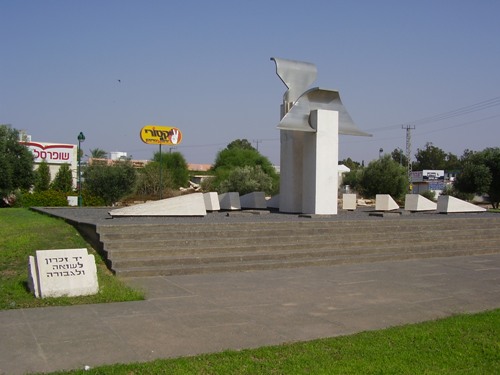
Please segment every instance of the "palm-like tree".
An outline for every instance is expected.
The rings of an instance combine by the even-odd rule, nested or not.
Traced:
[[[98,159],[102,159],[106,158],[108,153],[104,150],[99,148],[94,148],[96,149],[90,149],[91,157],[94,158]]]

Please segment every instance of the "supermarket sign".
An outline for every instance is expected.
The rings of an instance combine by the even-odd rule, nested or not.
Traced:
[[[147,125],[141,129],[140,133],[140,137],[143,142],[147,144],[170,145],[177,145],[181,143],[182,139],[182,135],[181,131],[177,128],[173,127],[160,126],[154,125]]]
[[[24,145],[31,151],[34,156],[34,163],[40,163],[44,161],[50,164],[62,164],[67,163],[71,164],[76,156],[76,145],[62,144],[39,143],[35,142],[19,142]]]

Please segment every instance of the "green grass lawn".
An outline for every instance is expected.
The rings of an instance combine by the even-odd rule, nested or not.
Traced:
[[[86,371],[58,372],[54,374],[120,374],[127,375],[150,374],[308,374],[478,374],[500,374],[500,309],[473,315],[460,315],[440,320],[370,332],[363,332],[355,335],[241,351],[226,351],[221,353],[182,358],[162,360],[138,364],[103,366]]]
[[[0,210],[0,309],[6,309],[62,305],[67,305],[124,301],[144,299],[144,294],[126,286],[110,273],[100,257],[79,234],[76,229],[61,219],[54,218],[25,209],[4,208]],[[37,299],[27,288],[28,270],[28,255],[34,255],[36,250],[61,249],[69,248],[86,248],[95,255],[99,285],[99,293],[92,296]]]

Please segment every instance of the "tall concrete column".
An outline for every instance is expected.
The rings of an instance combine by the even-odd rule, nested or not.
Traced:
[[[304,133],[303,162],[302,170],[303,172],[302,183],[303,187],[302,192],[302,212],[308,214],[323,214],[336,215],[338,202],[338,149],[339,139],[338,135],[339,121],[339,114],[337,111],[323,110],[313,110],[310,114],[310,124],[317,131],[314,133]]]
[[[280,184],[279,207],[279,212],[290,213],[302,213],[303,179],[303,146],[304,132],[285,130],[280,130],[280,141],[281,145],[280,152]]]

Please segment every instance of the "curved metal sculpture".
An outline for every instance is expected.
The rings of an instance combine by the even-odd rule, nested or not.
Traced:
[[[309,132],[317,131],[311,127],[310,114],[313,110],[321,109],[335,111],[339,112],[339,134],[361,136],[371,136],[371,135],[358,129],[341,101],[339,93],[335,91],[318,88],[312,88],[302,94],[285,115],[280,122],[278,126],[279,129],[304,131]]]
[[[277,74],[288,89],[284,95],[283,102],[285,109],[278,127],[279,129],[309,132],[315,132],[316,130],[312,128],[309,118],[311,111],[319,109],[337,111],[339,114],[339,134],[347,135],[366,136],[371,136],[371,135],[358,129],[343,104],[338,91],[322,89],[318,87],[306,90],[316,79],[317,71],[315,65],[305,62],[275,58],[270,59],[276,63],[276,70]]]

